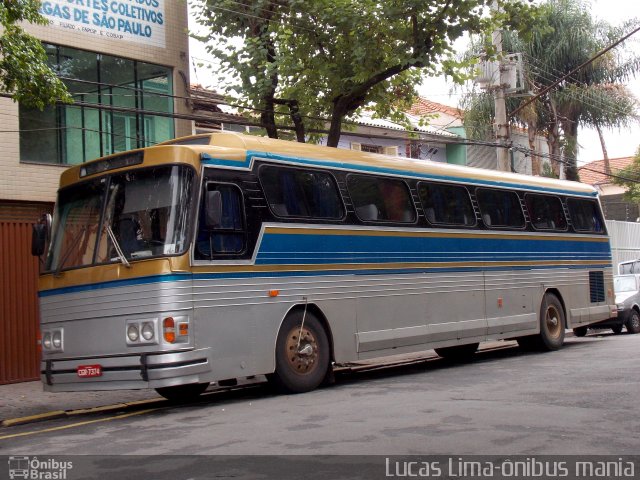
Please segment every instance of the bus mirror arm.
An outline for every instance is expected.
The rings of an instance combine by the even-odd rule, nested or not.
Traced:
[[[33,256],[40,257],[45,253],[46,243],[50,237],[51,223],[51,215],[45,212],[41,217],[37,223],[33,225],[32,238],[31,252]]]
[[[206,226],[210,228],[220,227],[222,219],[222,196],[220,191],[214,190],[206,192],[205,216],[206,220]]]

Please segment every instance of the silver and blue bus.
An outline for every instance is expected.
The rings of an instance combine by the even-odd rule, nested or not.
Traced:
[[[615,316],[610,245],[596,190],[584,184],[220,132],[180,139],[152,147],[110,156],[67,169],[62,175],[52,226],[42,225],[34,234],[34,253],[44,256],[39,288],[42,352],[41,375],[46,391],[74,391],[153,388],[170,399],[198,396],[212,382],[227,383],[264,374],[285,392],[306,392],[329,380],[333,368],[342,364],[434,349],[442,357],[471,356],[484,340],[515,339],[527,349],[556,350],[563,345],[566,329],[576,329]]]

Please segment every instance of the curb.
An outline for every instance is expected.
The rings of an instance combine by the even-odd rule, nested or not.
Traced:
[[[22,417],[2,420],[0,423],[0,427],[9,427],[33,423],[41,421],[72,417],[85,414],[111,412],[126,409],[135,409],[136,407],[147,406],[151,404],[166,403],[166,400],[158,398],[110,405],[70,410],[62,410],[54,411]]]

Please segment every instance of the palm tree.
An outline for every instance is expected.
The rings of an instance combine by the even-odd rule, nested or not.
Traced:
[[[637,119],[636,100],[621,83],[640,70],[640,57],[634,54],[618,53],[612,50],[578,71],[548,93],[531,104],[531,108],[523,110],[513,121],[527,127],[531,135],[532,131],[543,133],[549,140],[550,150],[552,159],[564,157],[567,179],[578,180],[576,160],[578,144],[578,126],[600,127],[625,127]],[[554,83],[558,79],[590,59],[629,30],[633,22],[617,28],[593,18],[586,3],[580,0],[547,0],[537,26],[526,39],[520,38],[514,32],[504,32],[505,51],[523,53],[527,63],[527,77],[531,90],[535,93]],[[522,100],[512,99],[507,111],[513,111]],[[473,114],[469,117],[478,120],[477,115]]]

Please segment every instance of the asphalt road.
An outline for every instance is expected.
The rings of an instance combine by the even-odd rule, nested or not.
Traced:
[[[492,455],[602,454],[623,455],[640,453],[640,335],[608,335],[568,338],[564,349],[546,354],[524,353],[516,347],[479,353],[466,365],[436,360],[380,370],[339,375],[335,385],[302,395],[277,395],[261,386],[206,396],[202,402],[188,405],[165,405],[158,408],[91,415],[0,429],[0,455],[333,455],[450,455],[473,454]]]

